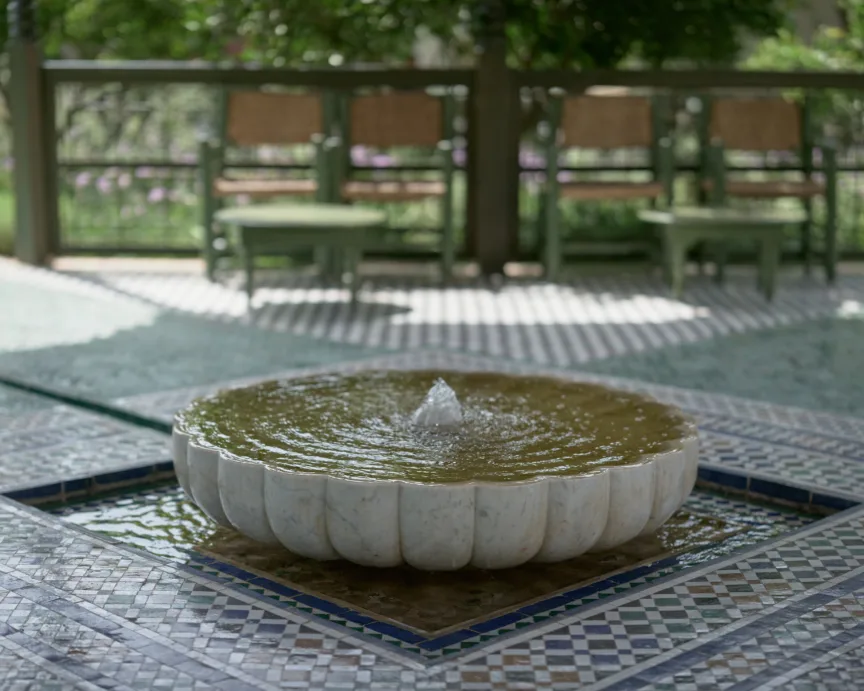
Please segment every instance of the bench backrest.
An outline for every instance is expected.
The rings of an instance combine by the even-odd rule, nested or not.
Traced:
[[[710,115],[708,133],[711,140],[719,139],[727,150],[757,151],[801,150],[803,135],[803,124],[801,108],[795,103],[779,98],[719,98],[711,101]]]
[[[322,101],[318,94],[297,94],[275,93],[247,90],[235,90],[226,93],[224,134],[228,143],[241,146],[280,145],[309,143],[313,136],[324,131]]]
[[[424,93],[386,93],[356,96],[350,100],[350,129],[349,138],[352,144],[380,148],[403,147],[435,147],[444,137],[444,106],[441,99]]]
[[[639,96],[577,96],[564,99],[559,131],[563,134],[563,146],[602,149],[651,147],[654,140],[654,131],[651,99]]]

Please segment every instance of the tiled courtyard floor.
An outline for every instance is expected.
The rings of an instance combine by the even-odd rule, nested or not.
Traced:
[[[852,273],[830,291],[816,278],[784,277],[776,301],[769,305],[754,291],[752,275],[733,276],[725,288],[695,277],[683,301],[671,300],[656,279],[638,274],[587,276],[556,287],[524,280],[493,287],[471,279],[444,290],[422,279],[392,277],[369,281],[359,308],[349,310],[340,291],[319,289],[310,278],[268,277],[249,314],[233,278],[213,286],[192,273],[168,266],[67,265],[62,273],[31,269],[0,259],[0,382],[0,492],[20,498],[70,496],[134,478],[148,481],[171,473],[165,427],[173,411],[198,394],[231,382],[323,368],[443,366],[523,371],[541,369],[645,389],[690,411],[701,425],[703,480],[782,500],[844,509],[826,518],[791,525],[775,537],[693,565],[674,559],[595,585],[591,593],[560,593],[434,644],[396,638],[393,629],[317,598],[249,586],[242,575],[200,563],[196,568],[147,554],[6,498],[0,500],[0,689],[53,688],[600,689],[857,689],[864,665],[864,510],[855,506],[864,496],[864,279]]]

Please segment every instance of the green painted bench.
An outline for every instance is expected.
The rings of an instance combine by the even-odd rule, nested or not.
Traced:
[[[341,256],[344,268],[350,273],[351,304],[356,303],[359,287],[358,267],[368,240],[367,231],[381,228],[386,222],[385,213],[376,210],[329,204],[263,204],[223,209],[216,212],[214,218],[217,223],[234,228],[238,231],[238,248],[245,271],[246,291],[250,305],[254,292],[254,259],[256,255],[310,247],[330,249]]]
[[[782,246],[788,228],[798,228],[808,218],[804,210],[763,210],[703,207],[699,208],[679,208],[667,211],[653,210],[644,210],[639,213],[639,219],[644,223],[655,227],[659,232],[662,243],[664,274],[676,297],[680,297],[683,291],[687,254],[691,248],[705,242],[723,246],[731,242],[746,241],[757,242],[760,246],[759,275],[759,286],[769,300],[773,297]],[[718,267],[718,278],[722,280],[724,251],[720,249]]]

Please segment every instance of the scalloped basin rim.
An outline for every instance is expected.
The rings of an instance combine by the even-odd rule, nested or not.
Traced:
[[[303,477],[336,477],[343,482],[394,484],[400,484],[432,487],[437,486],[448,487],[471,486],[512,486],[532,484],[544,480],[566,479],[593,476],[607,472],[614,466],[596,467],[571,474],[561,474],[557,475],[539,474],[532,478],[517,480],[477,480],[446,482],[430,482],[396,478],[381,478],[339,477],[326,472],[316,473],[295,470],[268,464],[258,460],[238,455],[226,449],[211,444],[199,438],[193,438],[191,433],[183,428],[182,422],[175,415],[174,432],[187,436],[189,444],[214,451],[235,462],[251,465],[261,466],[272,472]],[[685,424],[681,426],[687,432],[673,440],[669,440],[662,450],[644,455],[630,463],[621,463],[613,467],[623,468],[642,465],[653,462],[670,453],[683,450],[687,441],[698,441],[698,433],[697,426],[690,416],[682,414]]]

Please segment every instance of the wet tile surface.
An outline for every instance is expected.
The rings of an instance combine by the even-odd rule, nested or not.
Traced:
[[[113,472],[170,462],[169,442],[165,435],[69,406],[56,404],[43,398],[21,394],[29,399],[36,398],[43,405],[0,410],[0,491],[7,492],[15,488],[44,486],[80,478],[88,478]],[[104,477],[105,485],[111,482],[111,477]],[[12,398],[18,398],[18,392],[14,390]]]
[[[764,687],[837,691],[860,688],[864,550],[864,509],[854,508],[721,558],[682,569],[662,567],[595,597],[545,611],[526,625],[512,622],[476,636],[449,641],[436,657],[417,652],[384,631],[368,630],[308,601],[285,607],[291,597],[239,585],[241,579],[206,561],[187,568],[140,552],[0,499],[0,688],[442,689],[573,688],[743,689]],[[864,499],[864,423],[836,412],[859,412],[854,383],[859,328],[849,319],[837,328],[815,322],[772,341],[767,330],[756,341],[731,343],[744,358],[734,362],[719,351],[705,358],[682,346],[655,375],[634,360],[631,369],[610,363],[608,372],[661,383],[650,391],[699,417],[708,471],[736,477],[753,493],[777,492],[812,498],[823,492]],[[64,302],[48,279],[40,283],[39,316],[27,336],[0,333],[0,369],[164,417],[196,393],[229,379],[255,377],[305,365],[326,366],[370,352],[348,346],[318,347],[319,342],[258,338],[258,330],[222,331],[194,318],[180,327],[169,320],[188,317],[157,312],[83,289]],[[0,390],[0,415],[8,434],[0,451],[0,478],[44,477],[58,482],[69,474],[110,472],[114,457],[142,468],[165,437],[71,408]],[[505,361],[474,360],[449,353],[429,357],[438,364],[518,370],[525,366]],[[540,351],[522,328],[503,332],[512,349],[520,342],[525,359]],[[61,322],[86,302],[99,315],[91,325]],[[394,366],[417,366],[417,350],[388,362]],[[171,342],[168,332],[175,329],[196,347]],[[545,345],[552,348],[554,330],[544,329]],[[634,381],[610,380],[625,387],[645,388]],[[775,404],[810,406],[809,412]]]
[[[547,618],[551,609],[567,610],[657,577],[656,572],[679,570],[800,527],[817,518],[771,506],[761,506],[702,492],[693,494],[683,510],[654,537],[638,539],[613,553],[587,555],[561,564],[533,564],[498,572],[471,571],[431,574],[409,569],[369,569],[342,562],[321,562],[295,557],[281,548],[266,548],[232,531],[214,527],[175,485],[139,493],[131,492],[51,509],[70,522],[177,561],[279,598],[286,606],[306,608],[330,621],[338,619],[370,634],[387,631],[407,648],[434,655],[462,639],[492,638],[501,627],[517,623],[522,626]]]

